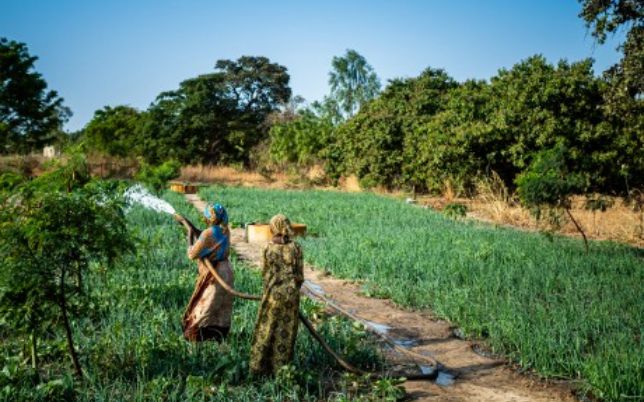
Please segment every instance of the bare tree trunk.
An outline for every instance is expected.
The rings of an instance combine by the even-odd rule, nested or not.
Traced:
[[[580,232],[583,238],[586,253],[590,252],[589,251],[588,241],[586,236],[583,230],[576,220],[575,220],[573,216],[568,208],[565,208],[566,212],[578,231]]]
[[[64,283],[65,272],[61,273],[60,288],[61,296],[60,302],[60,306],[62,311],[63,321],[64,326],[66,334],[67,342],[70,355],[75,371],[77,378],[82,378],[83,372],[74,346],[71,328],[67,312],[66,300],[65,296]]]

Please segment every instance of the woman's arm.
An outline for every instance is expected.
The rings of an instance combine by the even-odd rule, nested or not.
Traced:
[[[202,231],[195,227],[188,219],[181,215],[177,213],[173,214],[174,219],[185,227],[187,232],[187,242],[188,246],[192,246],[200,235]]]
[[[196,259],[202,256],[202,254],[208,251],[208,238],[213,236],[208,236],[209,230],[207,229],[202,232],[197,240],[192,245],[188,247],[187,254],[188,258],[192,260]]]

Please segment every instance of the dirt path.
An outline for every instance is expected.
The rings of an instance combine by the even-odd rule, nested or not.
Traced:
[[[438,361],[448,370],[435,381],[409,381],[404,385],[411,399],[422,401],[576,401],[570,389],[564,384],[555,384],[518,374],[503,361],[483,356],[474,352],[476,343],[454,337],[451,325],[447,321],[435,319],[428,311],[420,312],[403,310],[387,300],[367,298],[360,295],[358,285],[324,275],[307,265],[305,269],[305,284],[310,289],[309,296],[314,297],[321,295],[361,320],[370,324],[372,330],[385,332],[401,346],[419,355],[428,356]],[[255,266],[259,266],[261,245],[244,242],[244,229],[233,229],[231,242],[240,258]],[[386,356],[394,363],[411,363],[410,357],[390,350]],[[195,195],[186,195],[186,199],[202,212],[204,203]],[[422,367],[429,363],[420,357],[412,361]]]

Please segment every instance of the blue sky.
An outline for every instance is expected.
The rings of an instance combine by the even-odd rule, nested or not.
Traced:
[[[65,126],[70,130],[81,129],[91,118],[95,110],[107,105],[127,104],[142,109],[146,109],[159,92],[176,88],[183,79],[212,71],[216,59],[235,59],[242,55],[262,55],[289,68],[293,92],[311,101],[322,98],[328,91],[328,74],[332,57],[352,48],[364,55],[384,82],[391,78],[416,76],[428,66],[444,68],[456,79],[487,78],[529,56],[540,53],[553,63],[564,57],[571,61],[589,57],[596,59],[595,70],[598,74],[620,58],[615,48],[622,36],[613,37],[603,46],[596,45],[579,16],[580,6],[576,0],[478,0],[448,1],[430,0],[404,1],[367,0],[283,1],[193,1],[135,0],[92,1],[2,0],[0,7],[0,36],[27,43],[31,53],[39,57],[36,67],[52,88],[58,91],[75,114]]]

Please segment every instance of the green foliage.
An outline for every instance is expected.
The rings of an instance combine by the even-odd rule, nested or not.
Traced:
[[[89,165],[84,154],[77,152],[72,152],[69,156],[67,160],[53,160],[51,163],[53,170],[36,178],[32,181],[31,185],[24,190],[29,191],[33,189],[43,192],[48,192],[65,191],[69,192],[81,188],[91,181],[91,174]]]
[[[270,138],[269,151],[273,160],[280,163],[288,163],[303,166],[311,165],[322,158],[322,152],[328,147],[332,140],[334,127],[331,119],[321,113],[320,109],[308,108],[298,112],[292,119],[273,124],[269,132]]]
[[[601,196],[592,198],[588,198],[585,203],[585,209],[593,211],[593,212],[598,211],[604,212],[614,204],[614,200]]]
[[[584,191],[588,179],[582,175],[568,172],[566,161],[567,148],[561,146],[557,146],[552,149],[542,151],[536,155],[534,160],[523,173],[518,176],[516,180],[518,194],[523,204],[530,208],[540,208],[544,206],[555,208],[561,207],[566,209],[570,207],[570,196]]]
[[[628,29],[625,42],[620,47],[623,52],[623,57],[620,62],[609,69],[606,73],[617,81],[623,89],[632,97],[641,96],[644,92],[644,65],[642,61],[644,56],[644,6],[641,1],[633,0],[579,0],[582,5],[582,10],[579,16],[586,22],[587,27],[592,29],[592,34],[600,44],[604,44],[608,34],[613,34],[622,29]]]
[[[446,205],[443,211],[444,214],[449,217],[454,219],[461,218],[465,217],[467,213],[467,206],[463,204],[459,203],[451,203]]]
[[[469,180],[483,171],[484,161],[481,151],[485,151],[483,143],[488,134],[488,128],[480,121],[486,114],[486,109],[488,98],[485,82],[468,81],[458,86],[444,71],[428,69],[421,77],[422,86],[417,89],[422,95],[417,95],[422,100],[415,114],[406,114],[412,118],[407,124],[403,149],[404,161],[402,167],[402,184],[419,190],[442,191],[446,182],[450,182],[462,187],[471,186]]]
[[[338,277],[362,281],[368,287],[381,289],[400,305],[412,308],[431,308],[433,313],[450,320],[469,335],[477,337],[485,334],[493,352],[504,354],[524,367],[547,377],[573,378],[606,401],[621,401],[623,395],[644,395],[642,370],[644,351],[640,336],[644,305],[641,301],[644,281],[640,250],[611,242],[595,242],[587,255],[580,248],[580,240],[558,237],[558,247],[553,247],[551,241],[537,233],[523,232],[474,222],[448,219],[438,213],[367,193],[353,194],[323,191],[283,191],[222,187],[201,190],[202,199],[220,199],[229,209],[230,219],[243,222],[266,221],[278,210],[288,215],[293,221],[307,224],[309,230],[319,235],[301,239],[307,262]]]
[[[407,396],[403,386],[405,378],[389,378],[373,381],[369,375],[360,376],[349,373],[344,373],[340,380],[341,392],[332,399],[333,402],[378,402],[382,401],[393,402],[401,400],[405,400]]]
[[[81,138],[88,150],[103,152],[109,155],[125,157],[124,156],[134,155],[138,146],[137,139],[138,135],[137,131],[141,129],[142,113],[132,107],[126,106],[121,106],[111,107],[107,106],[102,109],[96,111],[91,121],[86,125],[81,134]]]
[[[594,76],[590,59],[574,63],[563,61],[553,66],[541,56],[534,56],[520,62],[508,70],[503,69],[488,82],[478,81],[455,82],[444,71],[428,69],[417,78],[391,81],[379,97],[363,106],[356,116],[337,128],[333,142],[323,154],[328,156],[327,169],[331,175],[356,174],[364,184],[414,188],[418,190],[441,191],[448,182],[471,193],[477,178],[497,174],[509,188],[513,188],[517,176],[525,170],[538,153],[560,144],[567,148],[566,161],[568,172],[589,177],[587,189],[596,192],[628,193],[629,188],[644,186],[644,136],[641,99],[622,107],[623,116],[618,117],[613,113],[606,98],[611,84]]]
[[[25,44],[0,37],[0,154],[11,153],[27,153],[34,150],[39,150],[44,145],[52,141],[57,133],[71,113],[63,104],[63,100],[54,90],[47,91],[47,84],[40,74],[32,70],[37,57],[31,56]]]
[[[442,98],[456,83],[442,70],[427,69],[418,78],[392,81],[379,97],[363,106],[357,115],[338,128],[334,150],[341,158],[332,169],[347,174],[357,174],[363,183],[370,185],[384,185],[389,187],[422,181],[416,174],[416,169],[423,164],[418,162],[418,147],[422,144],[412,136],[414,127],[443,108]],[[403,170],[407,177],[402,179]]]
[[[289,100],[291,91],[288,85],[289,77],[286,68],[263,57],[244,56],[236,61],[219,60],[216,65],[217,72],[182,81],[178,90],[161,93],[145,114],[140,131],[140,154],[149,162],[156,163],[170,158],[189,163],[247,162],[250,150],[266,137],[268,129],[264,124],[267,116]]]
[[[68,334],[71,330],[70,316],[80,314],[87,300],[86,285],[82,280],[92,263],[102,263],[111,264],[117,256],[131,248],[122,210],[122,202],[116,193],[105,191],[107,187],[91,186],[87,177],[81,174],[84,165],[80,156],[75,156],[65,165],[35,180],[10,189],[16,193],[1,192],[0,199],[0,258],[3,262],[0,272],[0,321],[7,325],[19,336],[32,336],[32,365],[37,371],[37,338],[44,338],[51,329],[61,325]],[[76,374],[80,374],[80,367],[72,338],[68,335],[67,340],[69,352],[75,365]]]
[[[174,160],[168,160],[157,166],[148,164],[143,161],[142,160],[140,169],[136,176],[136,180],[143,182],[148,187],[156,193],[160,193],[166,186],[168,181],[177,177],[180,175],[181,165],[180,163]]]
[[[329,75],[329,83],[331,91],[330,98],[334,100],[345,118],[352,117],[361,107],[364,104],[377,96],[380,89],[380,82],[373,68],[369,65],[364,57],[354,50],[348,49],[344,56],[337,56],[332,59],[332,69]]]
[[[6,172],[1,174],[0,175],[0,192],[11,192],[24,182],[25,180],[24,176],[16,173],[10,172]]]

